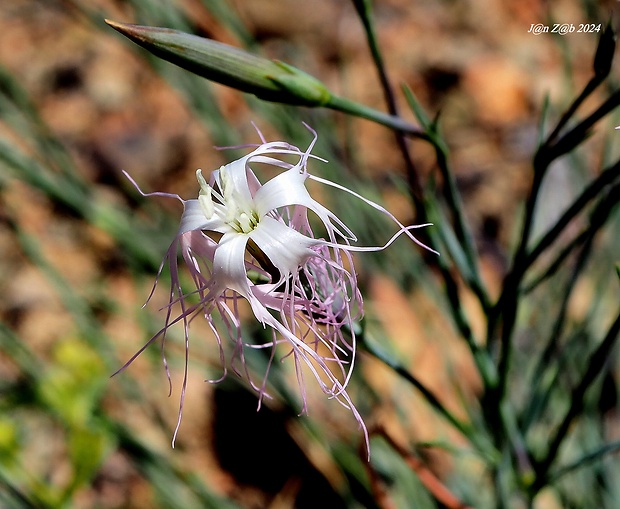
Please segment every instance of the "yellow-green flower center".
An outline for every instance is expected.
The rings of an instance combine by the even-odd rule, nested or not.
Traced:
[[[213,188],[209,186],[199,170],[196,173],[201,188],[198,198],[205,216],[210,220],[215,213],[234,230],[239,233],[247,234],[253,231],[257,227],[260,218],[257,212],[247,203],[243,199],[235,189],[226,168],[222,167],[220,170],[220,176],[221,196],[217,197],[218,202],[222,207],[217,207],[213,199]]]
[[[247,212],[243,212],[237,209],[237,213],[232,220],[228,221],[228,224],[235,230],[240,233],[250,233],[258,225],[259,219],[255,211]]]

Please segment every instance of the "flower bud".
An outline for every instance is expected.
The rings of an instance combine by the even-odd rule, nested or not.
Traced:
[[[276,102],[304,106],[323,106],[329,102],[331,94],[322,82],[300,70],[287,64],[259,57],[232,46],[172,29],[119,23],[106,19],[107,24],[139,45],[159,57],[207,79],[255,95],[261,99]]]
[[[609,75],[615,51],[616,39],[615,33],[610,22],[601,35],[595,56],[593,66],[594,71],[596,76],[605,77]]]

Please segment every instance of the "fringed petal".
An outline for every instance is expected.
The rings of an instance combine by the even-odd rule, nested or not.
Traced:
[[[410,230],[428,225],[405,226],[383,207],[341,185],[309,174],[306,167],[309,159],[321,159],[310,154],[317,138],[314,131],[308,128],[315,136],[306,152],[284,142],[266,142],[260,133],[262,143],[249,154],[212,172],[208,184],[200,171],[196,173],[200,186],[199,199],[187,200],[168,193],[143,193],[134,181],[129,178],[143,196],[174,197],[185,205],[178,232],[163,261],[158,276],[165,263],[170,265],[171,283],[165,325],[121,370],[131,363],[145,348],[158,338],[162,338],[162,350],[168,328],[179,322],[183,323],[185,342],[185,365],[178,418],[174,433],[175,439],[180,426],[186,390],[189,349],[189,325],[196,316],[204,316],[214,334],[223,368],[223,379],[229,369],[246,380],[259,396],[259,405],[266,393],[267,376],[278,345],[288,345],[289,351],[284,357],[292,356],[305,412],[307,403],[303,366],[307,366],[324,393],[350,410],[363,431],[368,450],[368,434],[362,418],[346,391],[355,363],[356,343],[355,322],[363,316],[363,302],[357,283],[352,256],[353,251],[378,251],[386,248],[400,236],[405,235],[421,246],[432,251],[413,236]],[[352,231],[332,212],[312,198],[305,186],[308,178],[355,196],[393,221],[398,231],[382,246],[361,247],[350,245],[356,238]],[[247,344],[242,340],[239,300],[247,300],[257,320],[271,331],[271,340],[263,344]],[[247,348],[272,348],[267,369],[259,385],[253,381],[244,353]],[[283,171],[262,186],[251,165],[256,163],[270,165]],[[183,292],[178,269],[178,249],[196,288],[191,292]],[[320,239],[315,236],[309,221],[309,210],[318,217],[324,229]],[[227,360],[222,336],[232,339],[233,348]]]

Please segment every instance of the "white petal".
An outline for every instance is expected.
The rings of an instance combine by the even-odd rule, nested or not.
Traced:
[[[228,181],[228,185],[232,185],[232,190],[234,190],[236,200],[242,200],[243,206],[247,207],[252,201],[252,197],[250,187],[248,182],[247,167],[247,161],[249,156],[245,156],[224,166],[220,170],[220,182],[222,182],[223,173],[226,173],[226,178]]]
[[[305,236],[269,216],[262,218],[259,224],[249,235],[260,249],[280,272],[283,278],[296,271],[298,266],[303,265],[308,258],[317,254],[309,248],[322,243],[322,241]]]
[[[252,295],[250,289],[245,264],[245,255],[247,243],[249,236],[236,233],[227,233],[223,235],[218,244],[213,261],[213,276],[216,281],[216,285],[219,290],[223,291],[227,288],[233,289],[250,301]]]
[[[311,198],[306,189],[304,183],[307,177],[296,169],[292,169],[278,175],[263,185],[256,193],[254,199],[255,207],[260,217],[277,208],[296,204],[309,207],[311,201],[317,203]]]
[[[237,292],[248,300],[255,316],[263,324],[271,317],[265,305],[253,292],[247,274],[245,264],[245,255],[246,247],[249,236],[236,233],[228,233],[221,238],[216,250],[213,263],[213,277],[215,284],[213,292],[217,294],[223,292],[227,289],[231,289]]]
[[[213,215],[211,219],[207,219],[205,215],[202,207],[197,199],[193,199],[184,201],[184,210],[179,228],[178,235],[194,230],[203,230],[216,231],[224,233],[230,230],[230,227],[220,219],[217,215]]]
[[[297,205],[303,206],[317,214],[328,231],[335,230],[343,237],[355,239],[355,235],[349,229],[335,214],[312,198],[308,192],[304,184],[308,174],[300,173],[298,168],[294,168],[278,175],[269,181],[258,190],[254,198],[255,207],[260,217],[275,209],[286,206]],[[334,227],[334,223],[343,229],[344,233]]]
[[[390,245],[396,237],[402,233],[404,233],[418,245],[438,255],[441,253],[424,244],[411,234],[409,230],[433,225],[429,223],[405,227],[395,216],[382,206],[339,184],[313,175],[309,175],[309,178],[316,181],[330,186],[348,193],[354,196],[370,206],[381,212],[399,226],[399,232],[378,251],[384,249]]]

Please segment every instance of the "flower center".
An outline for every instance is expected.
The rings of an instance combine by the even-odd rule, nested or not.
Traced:
[[[260,219],[258,213],[252,208],[251,203],[247,203],[235,188],[225,167],[220,168],[220,176],[221,196],[209,186],[199,170],[196,173],[201,188],[198,198],[205,216],[210,220],[215,213],[234,230],[239,233],[248,234],[256,228]],[[213,197],[214,192],[216,195],[217,202],[214,202]]]
[[[252,211],[248,213],[237,209],[232,220],[227,221],[230,226],[237,232],[246,234],[251,232],[258,224],[259,220],[256,212]]]

